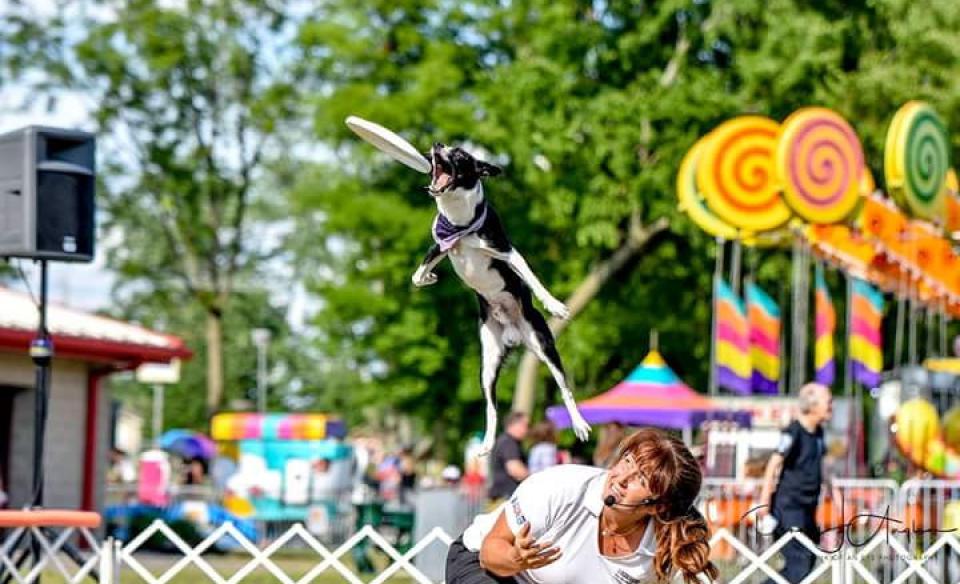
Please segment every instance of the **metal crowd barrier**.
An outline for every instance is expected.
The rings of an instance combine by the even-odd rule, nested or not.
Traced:
[[[871,539],[884,525],[883,517],[893,517],[897,509],[897,482],[887,479],[836,479],[833,486],[839,495],[840,501],[833,501],[832,493],[822,492],[817,513],[817,523],[823,533],[819,546],[828,551],[854,547]],[[757,510],[763,479],[706,478],[704,482],[699,502],[700,509],[714,534],[722,530],[758,554],[767,554],[775,541],[775,536],[764,531],[757,523]],[[719,538],[712,548],[712,558],[720,564],[731,564],[741,568],[751,560],[727,538]],[[881,554],[882,548],[876,554],[864,556],[860,561],[878,574],[891,574],[894,568],[893,563]],[[765,580],[757,573],[757,582]],[[777,555],[770,554],[770,560]]]
[[[899,521],[891,531],[913,558],[924,560],[939,582],[960,582],[960,550],[947,546],[931,551],[933,545],[946,533],[960,537],[960,480],[941,480],[911,479],[900,485],[898,499]],[[899,557],[898,566],[904,565],[909,560]]]

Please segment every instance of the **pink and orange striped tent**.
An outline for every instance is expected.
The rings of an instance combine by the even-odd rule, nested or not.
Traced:
[[[708,419],[737,421],[742,426],[750,426],[750,412],[724,409],[708,397],[697,392],[682,382],[664,360],[658,351],[652,350],[625,380],[598,396],[579,402],[578,407],[586,421],[595,424],[616,422],[634,426],[654,426],[673,429],[693,428]],[[547,408],[547,417],[560,428],[570,427],[570,419],[563,405]]]

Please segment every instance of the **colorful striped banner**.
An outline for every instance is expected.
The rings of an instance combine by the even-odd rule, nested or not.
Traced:
[[[822,264],[817,263],[815,270],[815,354],[814,358],[815,370],[815,382],[831,387],[835,381],[834,335],[836,328],[836,313],[825,280]]]
[[[780,309],[771,297],[756,285],[749,283],[746,288],[749,332],[749,356],[752,369],[751,386],[754,392],[768,394],[778,394],[781,364],[780,355],[780,340],[781,320]]]
[[[748,321],[743,302],[722,279],[716,279],[714,295],[716,326],[715,348],[716,376],[718,386],[743,394],[751,393],[751,365]]]
[[[880,383],[883,366],[882,341],[882,318],[884,302],[881,292],[865,281],[854,278],[851,285],[851,304],[849,330],[849,352],[854,380],[870,388],[876,387]]]

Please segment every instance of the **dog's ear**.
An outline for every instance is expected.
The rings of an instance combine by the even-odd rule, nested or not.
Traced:
[[[482,161],[478,160],[476,163],[478,172],[481,176],[494,177],[498,176],[502,173],[502,169],[498,166]]]

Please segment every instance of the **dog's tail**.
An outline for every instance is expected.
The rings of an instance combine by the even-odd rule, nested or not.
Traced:
[[[523,343],[523,335],[517,325],[517,321],[519,316],[519,311],[516,303],[494,303],[491,307],[491,313],[493,317],[502,327],[501,340],[505,347],[515,347]]]

